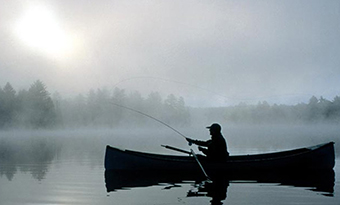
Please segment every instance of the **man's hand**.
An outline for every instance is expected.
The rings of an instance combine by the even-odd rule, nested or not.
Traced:
[[[194,141],[194,140],[190,138],[186,138],[187,142],[188,141],[190,147],[193,143]]]

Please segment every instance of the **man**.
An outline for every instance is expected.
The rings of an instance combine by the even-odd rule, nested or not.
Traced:
[[[189,138],[185,139],[190,143],[192,143],[200,146],[198,149],[204,153],[207,157],[209,161],[216,162],[222,162],[226,161],[229,155],[228,151],[227,150],[227,145],[225,140],[221,133],[221,127],[219,124],[215,123],[208,127],[206,127],[210,130],[211,139],[207,141],[194,140]],[[203,148],[203,147],[207,147],[208,148]]]

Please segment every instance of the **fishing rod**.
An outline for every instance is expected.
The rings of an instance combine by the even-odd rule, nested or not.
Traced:
[[[135,112],[152,119],[156,121],[169,128],[184,138],[187,139],[187,137],[183,134],[174,128],[162,121],[148,114],[144,113],[140,111],[123,105],[115,103],[111,101],[109,103],[114,105],[118,107],[119,107]]]
[[[187,137],[177,130],[164,122],[148,114],[144,113],[140,111],[123,105],[115,103],[111,101],[110,100],[110,104],[135,112],[142,115],[150,118],[158,122],[174,131],[178,134],[183,137],[187,140]],[[190,152],[185,151],[180,149],[169,146],[164,146],[163,144],[163,147],[177,151],[178,151],[193,155],[193,156],[201,169],[207,180],[211,181],[204,168],[200,162],[197,156],[193,150],[191,149],[190,148]],[[191,144],[189,141],[189,146],[191,146]]]

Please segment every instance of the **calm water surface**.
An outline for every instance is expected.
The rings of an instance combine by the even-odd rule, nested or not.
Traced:
[[[74,131],[19,131],[15,132],[9,131],[0,133],[0,204],[8,205],[17,204],[138,204],[213,204],[209,185],[193,181],[181,181],[174,183],[156,183],[150,182],[148,177],[143,175],[137,176],[142,182],[133,187],[127,187],[108,192],[105,181],[105,172],[103,165],[105,146],[107,144],[123,148],[159,153],[177,154],[160,147],[161,144],[168,144],[185,149],[189,149],[182,138],[172,133],[167,130],[135,130],[128,133],[115,130],[101,130]],[[336,164],[333,190],[326,189],[316,190],[314,186],[290,184],[283,185],[279,182],[260,182],[243,180],[231,181],[222,189],[226,196],[220,201],[224,204],[323,204],[340,205],[340,161],[337,157]],[[259,127],[234,127],[224,134],[228,140],[230,152],[234,154],[256,153],[296,148],[331,141],[336,141],[336,153],[338,157],[339,134],[339,128],[332,126],[315,128],[297,127],[292,128],[282,127],[269,128]],[[203,139],[209,137],[205,130],[185,130],[186,135]]]

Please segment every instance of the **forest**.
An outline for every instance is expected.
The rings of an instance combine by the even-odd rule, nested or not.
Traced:
[[[144,97],[139,91],[128,92],[124,89],[114,88],[112,92],[107,89],[102,89],[90,90],[86,95],[80,94],[71,98],[64,98],[58,92],[51,94],[48,92],[47,87],[42,81],[37,80],[27,89],[16,91],[9,82],[0,88],[0,129],[49,129],[60,128],[105,127],[110,128],[119,127],[154,126],[155,122],[139,113],[148,115],[160,120],[165,123],[177,126],[190,126],[196,123],[198,119],[204,119],[204,121],[217,121],[221,123],[250,123],[254,124],[273,123],[279,124],[304,123],[340,123],[340,97],[336,96],[333,100],[328,100],[322,97],[318,98],[313,95],[307,103],[301,103],[294,105],[281,105],[275,104],[271,105],[265,101],[260,102],[255,105],[249,105],[245,103],[241,103],[235,106],[203,108],[194,108],[186,105],[184,98],[169,94],[164,99],[159,92],[152,92]]]
[[[145,113],[166,123],[182,126],[189,125],[190,121],[189,109],[186,106],[183,98],[170,94],[164,100],[158,92],[152,92],[145,98],[137,91],[129,93],[122,89],[116,88],[111,92],[105,89],[90,90],[86,95],[80,94],[72,98],[64,99],[58,92],[50,94],[42,81],[38,80],[32,84],[28,90],[21,90],[16,92],[9,82],[2,89],[0,86],[0,129],[19,128],[39,129],[44,128],[66,128],[89,127],[97,127],[138,126],[145,126],[154,124],[151,120],[140,114],[120,106],[131,108],[139,112]]]

